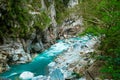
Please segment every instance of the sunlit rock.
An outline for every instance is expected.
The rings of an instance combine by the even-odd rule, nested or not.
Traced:
[[[56,63],[54,62],[52,62],[48,64],[49,70],[50,73],[54,68]]]
[[[34,74],[32,72],[26,71],[22,73],[21,73],[19,77],[21,79],[25,80],[30,79],[34,77]]]

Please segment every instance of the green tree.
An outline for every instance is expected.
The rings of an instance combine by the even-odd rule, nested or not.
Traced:
[[[85,0],[81,2],[79,6],[78,6],[76,11],[80,10],[79,11],[80,15],[82,15],[84,19],[84,21],[86,28],[86,32],[85,30],[84,34],[88,33],[96,35],[105,35],[103,38],[102,36],[101,45],[99,49],[104,53],[102,53],[103,55],[99,57],[100,59],[105,61],[105,65],[103,67],[101,71],[106,74],[102,75],[104,76],[104,78],[114,79],[115,80],[119,80],[120,78],[120,60],[120,1],[118,0]]]

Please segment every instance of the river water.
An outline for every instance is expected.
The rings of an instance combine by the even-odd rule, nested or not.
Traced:
[[[13,65],[9,67],[11,67],[10,70],[4,73],[0,74],[0,77],[7,78],[11,78],[9,79],[16,80],[18,77],[19,79],[19,75],[23,72],[25,71],[29,71],[33,73],[34,73],[35,76],[42,75],[47,75],[49,74],[48,65],[50,62],[54,61],[54,60],[58,55],[63,53],[63,52],[67,51],[68,48],[72,46],[75,47],[77,46],[75,45],[79,46],[78,42],[79,42],[83,45],[92,38],[89,38],[91,37],[85,36],[81,38],[78,37],[61,40],[59,40],[56,42],[57,43],[53,45],[49,48],[43,52],[41,53],[36,57],[32,60],[32,62],[24,64]]]

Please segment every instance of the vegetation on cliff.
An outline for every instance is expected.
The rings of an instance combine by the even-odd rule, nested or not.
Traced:
[[[84,22],[86,27],[86,31],[83,33],[92,33],[94,35],[104,35],[101,38],[101,45],[99,49],[100,50],[102,51],[100,57],[99,55],[99,60],[103,60],[105,63],[105,64],[101,70],[102,73],[106,73],[102,75],[104,77],[102,78],[107,78],[116,80],[120,79],[120,61],[120,1],[118,0],[85,0],[81,2],[79,6],[78,6],[76,11],[79,11],[80,15],[82,15],[84,19]]]
[[[41,4],[40,0],[17,0],[19,1],[11,0],[1,0],[0,3],[0,26],[1,24],[0,31],[0,38],[5,37],[5,36],[8,37],[8,36],[11,37],[24,37],[31,32],[33,31],[31,30],[38,28],[36,27],[41,28],[42,28],[42,29],[46,27],[49,24],[50,20],[47,13],[44,11],[40,10],[41,6]]]
[[[68,11],[66,11],[67,5],[67,4],[69,1],[70,0],[61,1],[63,0],[59,0],[55,1],[57,0],[50,1],[46,0],[44,1],[46,8],[47,9],[42,9],[42,4],[41,0],[17,0],[19,1],[11,0],[1,0],[0,3],[0,27],[1,25],[0,30],[0,35],[1,41],[0,39],[1,44],[3,42],[3,38],[8,37],[17,38],[15,37],[24,38],[30,37],[29,36],[32,32],[33,31],[36,29],[40,29],[40,31],[45,29],[45,28],[50,26],[50,21],[51,21],[50,17],[50,13],[49,8],[51,5],[51,4],[55,3],[54,4],[56,11],[56,18],[57,22],[61,23],[62,21],[68,13]]]

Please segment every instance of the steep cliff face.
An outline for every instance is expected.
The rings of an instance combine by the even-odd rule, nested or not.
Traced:
[[[5,37],[1,34],[0,36],[2,36],[0,48],[0,73],[5,71],[9,69],[10,68],[9,66],[10,64],[14,64],[30,62],[32,59],[32,55],[33,55],[42,51],[49,47],[50,45],[55,43],[56,39],[61,39],[71,37],[77,33],[83,31],[82,22],[82,18],[75,16],[74,15],[70,16],[70,19],[66,18],[64,19],[62,24],[58,24],[56,20],[57,14],[56,9],[57,9],[56,5],[58,5],[55,3],[59,1],[50,0],[48,1],[47,2],[50,5],[46,5],[46,2],[43,0],[38,1],[42,4],[40,4],[41,6],[40,11],[35,10],[33,11],[30,10],[29,13],[30,14],[33,16],[33,20],[31,20],[28,28],[29,31],[28,31],[29,33],[25,32],[25,37],[18,38],[20,37],[17,35],[21,34],[20,29],[21,31],[21,27],[15,29],[18,29],[15,31],[19,31],[18,33],[16,32],[14,33],[19,37],[12,37],[11,39],[11,36]],[[37,23],[34,21],[37,19],[36,15],[44,15],[41,18],[41,20],[38,20]],[[78,3],[78,1],[73,5],[71,0],[67,4],[69,5],[67,6],[73,6]],[[61,1],[63,6],[64,3],[65,5],[65,2],[63,1]],[[34,25],[38,23],[41,23],[41,25]],[[19,25],[13,24],[16,26],[22,26],[18,24]],[[3,5],[1,4],[0,6],[3,6],[4,8],[4,3]],[[28,4],[29,7],[33,6],[31,5]],[[30,30],[29,29],[31,29],[32,26],[32,31]],[[41,28],[37,27],[40,26]],[[1,13],[0,13],[0,14],[4,15]],[[1,15],[0,18],[1,20]],[[37,7],[36,9],[38,9]],[[19,20],[18,21],[19,23]]]

